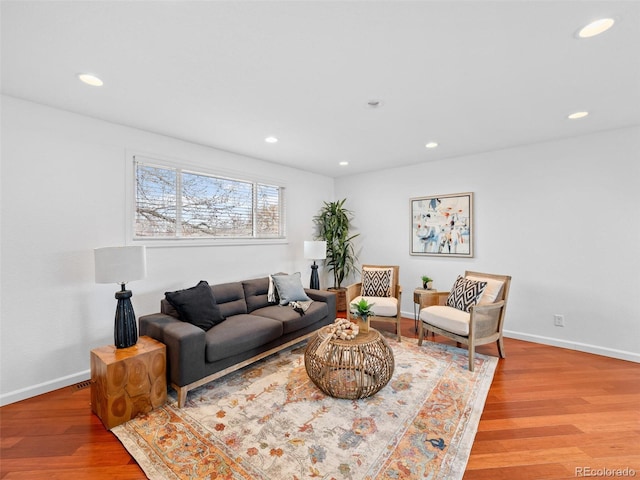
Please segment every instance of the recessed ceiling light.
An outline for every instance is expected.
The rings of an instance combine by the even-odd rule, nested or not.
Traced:
[[[382,100],[376,99],[372,99],[367,102],[367,107],[375,109],[381,107],[383,104]]]
[[[341,166],[345,166],[349,165],[349,162],[347,161],[343,161],[339,162],[340,167]]]
[[[584,27],[577,33],[580,38],[589,38],[600,34],[612,27],[615,22],[614,19],[608,18],[604,18],[593,21]]]
[[[101,79],[94,75],[86,73],[82,73],[77,75],[79,79],[80,80],[86,84],[92,86],[101,86],[103,85],[103,81]]]
[[[438,145],[438,143],[436,142],[429,142],[424,146],[429,149],[436,148]]]
[[[270,143],[274,143],[278,142],[278,138],[277,138],[273,136],[269,136],[265,138],[265,142]]]
[[[575,112],[569,115],[568,116],[569,119],[578,119],[583,118],[589,115],[589,112],[585,111],[578,111],[580,112]]]

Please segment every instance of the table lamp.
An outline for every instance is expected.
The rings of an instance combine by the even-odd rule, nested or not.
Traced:
[[[315,261],[318,260],[324,260],[326,257],[326,241],[304,241],[304,254],[305,258],[314,260],[312,267],[311,265],[310,289],[319,289],[320,285],[318,273],[318,266]]]
[[[135,314],[130,299],[132,295],[131,291],[125,289],[125,283],[146,277],[146,252],[144,246],[123,246],[121,247],[110,247],[98,248],[94,250],[95,258],[95,283],[115,283],[121,285],[121,290],[115,293],[117,304],[115,319],[114,340],[116,348],[127,348],[136,344],[138,338]]]

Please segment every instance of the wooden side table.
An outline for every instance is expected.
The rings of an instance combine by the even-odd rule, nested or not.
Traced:
[[[165,345],[149,337],[141,336],[133,347],[118,349],[113,345],[96,348],[91,351],[91,409],[102,421],[106,428],[110,429],[131,419],[141,413],[146,413],[164,404],[167,399],[166,366],[166,349]]]
[[[423,308],[439,304],[438,290],[432,289],[416,288],[414,291],[414,322],[415,332],[418,332],[419,311]],[[419,307],[416,310],[416,305]]]

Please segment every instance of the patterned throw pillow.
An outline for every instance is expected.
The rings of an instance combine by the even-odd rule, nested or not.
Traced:
[[[393,283],[393,269],[389,268],[363,268],[362,273],[362,283],[361,296],[374,297],[388,297],[392,296],[391,288]]]
[[[453,286],[447,299],[447,306],[448,306],[467,312],[469,312],[471,306],[475,305],[482,294],[488,282],[471,280],[458,276],[456,281]]]

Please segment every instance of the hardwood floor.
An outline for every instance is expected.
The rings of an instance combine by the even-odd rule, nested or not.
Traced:
[[[506,359],[500,360],[488,397],[464,478],[465,480],[504,479],[513,480],[573,479],[578,477],[623,478],[633,476],[640,477],[640,364],[505,338]],[[144,474],[115,437],[103,427],[101,422],[90,410],[90,389],[82,385],[69,387],[0,408],[0,479],[145,479]],[[413,320],[403,319],[403,336],[415,337]],[[496,355],[495,345],[487,345],[477,349],[482,353]],[[387,324],[374,324],[376,328],[387,329]],[[447,339],[438,337],[439,341],[450,343]]]

